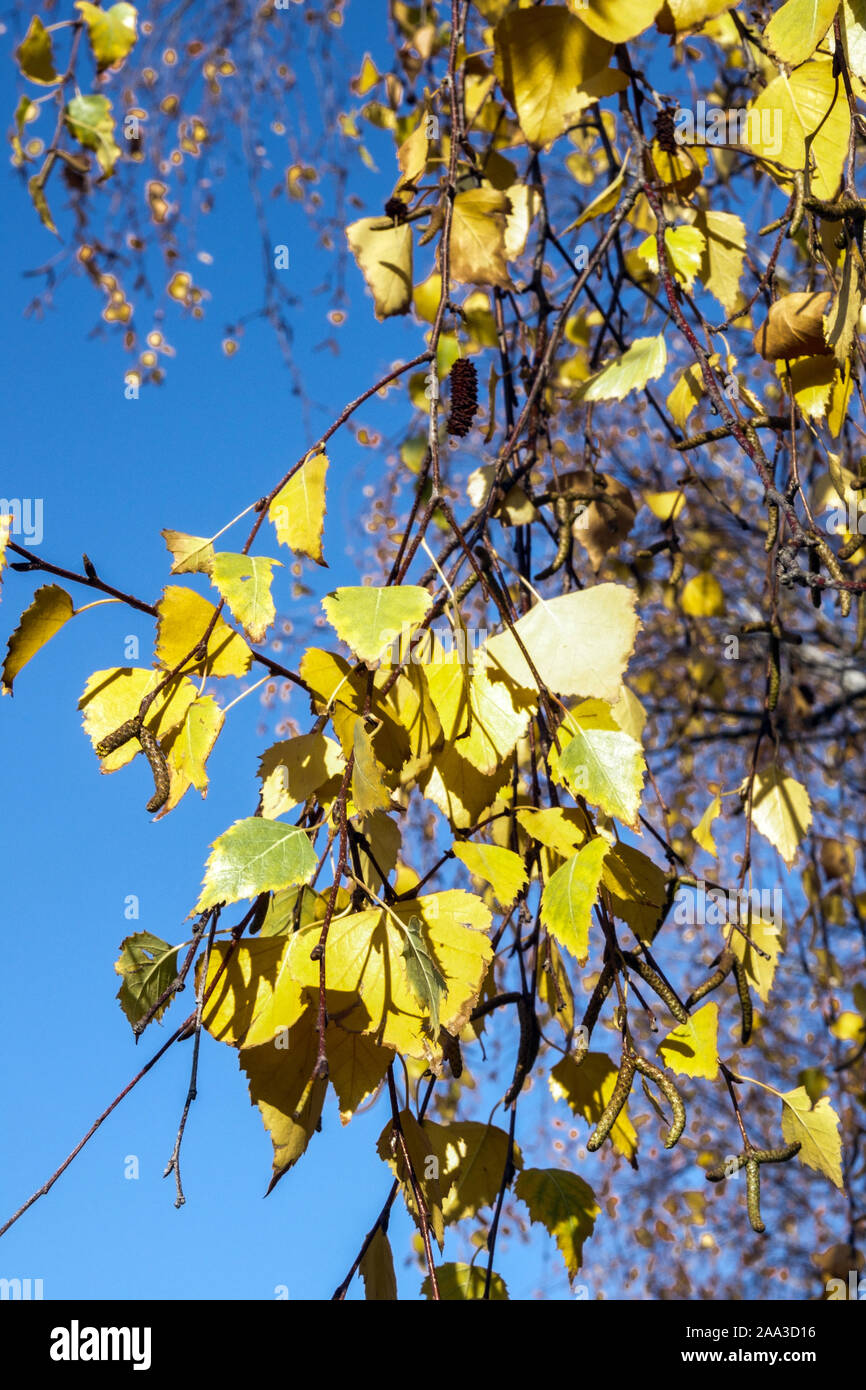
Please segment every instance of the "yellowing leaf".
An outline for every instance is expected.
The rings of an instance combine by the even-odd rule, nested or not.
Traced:
[[[521,856],[506,848],[494,845],[463,841],[454,843],[452,847],[454,855],[465,864],[472,874],[490,883],[500,907],[508,909],[527,880],[525,864]]]
[[[550,763],[554,780],[567,786],[575,797],[582,796],[606,814],[618,818],[631,828],[636,828],[645,767],[641,745],[620,730],[606,705],[601,700],[589,700],[576,707],[559,728],[560,753],[552,752]]]
[[[415,1198],[414,1187],[418,1187],[429,1218],[429,1225],[441,1251],[444,1240],[444,1222],[442,1210],[442,1186],[436,1166],[430,1164],[431,1153],[430,1122],[420,1124],[410,1109],[404,1109],[398,1114],[403,1140],[403,1146],[396,1142],[394,1121],[390,1121],[378,1140],[377,1151],[401,1183],[407,1207],[420,1227]],[[409,1166],[402,1154],[404,1144],[416,1182],[411,1181]]]
[[[565,1099],[574,1113],[583,1117],[590,1127],[594,1127],[598,1122],[613,1093],[618,1073],[617,1068],[606,1054],[590,1052],[577,1064],[572,1056],[565,1056],[553,1069],[548,1080],[551,1093],[557,1099]],[[628,1116],[627,1107],[623,1107],[610,1132],[610,1138],[614,1148],[634,1166],[638,1147],[637,1134]]]
[[[824,322],[825,337],[838,363],[844,364],[849,357],[860,317],[862,298],[854,263],[854,255],[850,253],[845,258],[840,289],[835,301]]]
[[[406,1055],[425,1059],[430,1056],[429,1019],[407,977],[405,961],[406,926],[412,917],[419,918],[421,937],[431,960],[448,986],[439,1005],[440,1024],[455,1036],[464,1026],[478,998],[492,952],[486,933],[491,916],[479,898],[456,889],[411,900],[402,900],[393,907],[403,926],[396,924],[391,914],[377,908],[333,919],[326,945],[326,978],[329,1015],[350,1031],[363,1032]],[[319,965],[308,957],[320,934],[318,925],[300,929],[292,938],[292,975],[301,986],[318,989]]]
[[[656,337],[637,339],[625,353],[614,359],[599,371],[576,387],[572,394],[574,399],[580,401],[620,401],[633,391],[640,391],[651,381],[661,376],[667,364],[667,355],[663,334]]]
[[[180,532],[166,529],[161,532],[167,548],[173,557],[171,574],[200,573],[210,574],[214,556],[212,541],[205,538],[193,536]]]
[[[679,1074],[692,1077],[701,1077],[713,1080],[718,1074],[717,1037],[718,1027],[718,1005],[711,1001],[690,1017],[687,1023],[681,1025],[667,1034],[657,1049],[666,1066]]]
[[[103,95],[77,95],[71,99],[65,109],[65,122],[72,135],[85,147],[95,151],[97,161],[105,178],[113,173],[116,162],[121,156],[121,151],[114,140],[115,124],[111,113],[113,104]]]
[[[701,393],[693,394],[688,368],[678,379],[677,384],[669,395],[666,404],[679,428],[682,429],[691,412],[700,399]],[[643,500],[653,514],[660,520],[664,522],[677,519],[684,509],[686,498],[682,490],[660,492],[643,492]],[[688,399],[688,405],[683,399],[684,394]],[[680,389],[685,387],[685,393]]]
[[[440,1301],[471,1301],[484,1299],[486,1286],[486,1267],[480,1264],[446,1263],[437,1266],[436,1272]],[[490,1280],[489,1301],[508,1301],[507,1287],[501,1276],[493,1272]],[[429,1273],[422,1284],[421,1292],[428,1300],[433,1298],[432,1286]],[[485,0],[485,5],[489,6],[492,0]],[[495,4],[502,0],[494,0]]]
[[[116,3],[106,10],[84,0],[76,0],[75,8],[80,11],[88,32],[93,53],[100,71],[126,58],[137,41],[137,12],[134,6],[128,3]]]
[[[721,813],[721,799],[717,794],[708,805],[699,822],[693,829],[691,833],[693,838],[700,847],[714,856],[718,856],[718,851],[712,835],[712,826],[715,820]]]
[[[591,201],[577,219],[566,228],[567,232],[577,229],[585,223],[614,209],[618,202],[622,192],[625,173],[627,165],[623,163],[609,185]]]
[[[754,785],[752,808],[753,825],[778,851],[790,870],[799,846],[810,826],[812,819],[811,803],[806,788],[792,778],[786,776],[774,765],[757,775]]]
[[[354,222],[345,229],[348,243],[374,299],[376,316],[379,320],[408,312],[412,298],[413,258],[411,223],[394,225],[390,218],[370,217]]]
[[[271,591],[273,579],[272,568],[281,564],[278,560],[224,552],[215,556],[211,571],[211,581],[227,604],[232,614],[244,629],[252,642],[261,642],[275,618],[276,613]]]
[[[743,921],[744,928],[755,945],[763,954],[759,954],[738,930],[733,933],[731,948],[744,965],[748,979],[761,1000],[766,1004],[772,985],[782,944],[780,930],[776,923],[754,916],[750,924]]]
[[[866,79],[866,0],[843,0],[839,14],[843,46],[849,68],[861,81]]]
[[[384,769],[375,757],[370,736],[365,729],[363,718],[358,717],[355,722],[353,738],[354,758],[352,777],[352,797],[357,811],[365,816],[377,810],[386,810],[390,808],[390,794],[383,780]]]
[[[483,812],[490,807],[509,776],[511,762],[503,758],[496,770],[489,774],[480,773],[473,763],[458,752],[460,746],[447,745],[434,754],[429,765],[419,776],[419,785],[423,796],[433,801],[448,818],[453,830],[465,829],[476,824]]]
[[[365,1034],[347,1031],[331,1021],[327,1027],[326,1046],[330,1080],[338,1097],[341,1121],[345,1126],[364,1100],[377,1089],[395,1055],[392,1050],[381,1046]]]
[[[826,1095],[813,1106],[803,1086],[781,1096],[783,1102],[782,1119],[782,1132],[786,1143],[800,1142],[802,1146],[797,1158],[799,1162],[828,1176],[839,1190],[845,1191],[841,1166],[841,1142],[839,1132],[839,1118]]]
[[[304,991],[294,979],[288,967],[291,937],[280,935],[240,941],[232,951],[228,942],[216,942],[210,954],[205,987],[213,989],[203,1010],[203,1023],[214,1038],[235,1046],[276,1045],[278,1051],[285,1052],[291,1043],[291,1031],[307,1010],[309,1001]]]
[[[143,1018],[177,976],[177,961],[179,949],[147,932],[139,932],[125,939],[121,946],[121,955],[113,968],[123,980],[117,996],[126,1017],[133,1027]],[[170,997],[154,1014],[155,1019],[160,1019],[169,1005]]]
[[[530,710],[535,706],[534,697],[518,689],[508,677],[492,680],[481,654],[471,667],[464,665],[455,651],[444,659],[435,661],[425,669],[429,693],[438,715],[442,732],[447,741],[455,743],[460,755],[482,774],[492,774],[513,750],[527,728]]]
[[[397,187],[415,185],[424,172],[427,162],[429,143],[427,132],[427,109],[422,107],[418,123],[415,128],[399,147],[397,157],[402,176]]]
[[[451,239],[451,272],[455,281],[472,284],[498,286],[505,289],[510,284],[505,249],[506,215],[509,204],[505,193],[490,186],[484,186],[458,193],[454,200]]]
[[[691,290],[706,251],[706,240],[702,232],[693,225],[665,229],[665,245],[668,259],[677,279],[687,290]],[[638,247],[638,253],[656,275],[659,271],[657,236],[653,233]]]
[[[580,1268],[584,1243],[592,1235],[595,1221],[601,1210],[589,1185],[577,1175],[562,1169],[527,1169],[518,1177],[514,1194],[527,1205],[532,1223],[541,1223],[554,1237],[565,1262],[569,1277],[572,1280]]]
[[[31,604],[23,614],[19,625],[9,638],[2,673],[2,694],[12,693],[14,680],[23,668],[74,615],[75,611],[73,601],[69,594],[58,585],[44,585],[37,590]]]
[[[651,943],[658,927],[667,898],[667,880],[661,869],[643,852],[620,841],[610,849],[603,866],[602,883],[608,892],[613,912],[629,925],[639,940]]]
[[[650,27],[663,4],[664,0],[568,0],[569,6],[593,32],[615,44],[626,43]]]
[[[167,586],[157,606],[158,618],[156,656],[165,670],[174,670],[197,646],[214,617],[215,607],[195,591],[179,586]],[[208,639],[205,657],[191,660],[184,668],[186,672],[219,677],[242,676],[249,670],[252,654],[245,640],[218,617],[214,628]]]
[[[725,614],[725,602],[724,591],[715,576],[708,572],[700,572],[685,583],[680,594],[680,607],[685,614],[692,617],[713,617]]]
[[[698,211],[693,224],[705,237],[705,246],[697,274],[705,287],[720,303],[729,316],[742,307],[746,301],[739,287],[746,249],[745,226],[741,218],[735,214],[710,209]]]
[[[555,807],[540,809],[526,807],[515,812],[518,822],[532,838],[564,858],[570,858],[586,839],[585,819],[579,811]]]
[[[717,16],[734,7],[736,0],[667,0],[657,19],[657,26],[662,32],[679,34],[700,29],[708,20]]]
[[[316,792],[325,801],[337,793],[344,769],[339,744],[322,733],[310,733],[272,745],[263,755],[257,772],[262,781],[262,814],[270,820],[282,815],[297,805],[302,804]]]
[[[324,565],[322,549],[322,537],[326,507],[326,477],[329,461],[325,452],[310,456],[275,497],[269,509],[269,519],[275,526],[279,543],[286,545],[297,553],[306,555],[320,565]]]
[[[103,739],[137,714],[143,698],[165,679],[164,671],[140,668],[114,668],[93,672],[77,705],[84,713],[84,727],[95,748]],[[145,725],[161,742],[183,723],[187,711],[197,697],[197,687],[184,675],[173,679],[162,693],[152,701],[145,718]],[[141,750],[137,740],[133,739],[101,759],[101,772],[110,773],[129,763]]]
[[[433,602],[427,590],[417,586],[402,585],[388,588],[362,587],[342,587],[328,595],[322,602],[326,616],[340,638],[345,641],[359,659],[371,664],[383,658],[390,644],[409,635],[425,616]]]
[[[389,1241],[381,1226],[378,1227],[360,1262],[359,1271],[364,1283],[366,1301],[397,1301],[397,1285],[392,1253]]]
[[[840,0],[788,0],[773,15],[764,30],[764,36],[773,52],[781,62],[793,66],[801,64],[812,55],[832,23]]]
[[[560,944],[566,947],[582,966],[588,957],[589,930],[592,918],[592,909],[597,898],[604,858],[610,847],[607,840],[599,836],[593,839],[555,872],[544,887],[541,903],[541,924]]]
[[[55,68],[51,36],[37,15],[33,15],[24,39],[15,54],[22,74],[32,82],[42,85],[52,85],[60,80]]]
[[[622,585],[602,584],[539,602],[513,626],[543,683],[552,691],[565,696],[595,697],[612,703],[618,698],[623,675],[640,625],[634,611],[636,594]],[[487,641],[483,649],[491,678],[502,670],[518,685],[534,691],[536,680],[510,628]]]
[[[579,19],[562,6],[546,6],[528,10],[514,10],[504,16],[495,29],[495,70],[503,91],[516,113],[522,130],[529,143],[538,147],[548,146],[572,124],[584,104],[578,90],[588,79],[602,72],[607,65],[614,46],[596,35]]]
[[[790,171],[806,168],[806,139],[813,137],[810,148],[817,170],[811,181],[811,193],[819,198],[832,199],[837,191],[848,146],[850,126],[850,113],[844,87],[834,76],[832,60],[823,58],[805,63],[787,76],[783,74],[772,80],[748,110],[747,122],[748,146],[758,158],[763,156]]]
[[[328,1082],[326,1078],[313,1079],[318,1040],[316,1007],[309,1007],[291,1031],[289,1048],[283,1049],[270,1042],[263,1045],[244,1047],[239,1054],[240,1066],[247,1075],[251,1099],[258,1107],[273,1144],[273,1172],[269,1192],[283,1174],[302,1156],[319,1122]]]
[[[252,898],[268,890],[276,890],[308,881],[316,865],[316,855],[306,830],[258,817],[249,817],[236,822],[214,842],[206,868],[202,892],[194,911],[201,914],[206,908]]]

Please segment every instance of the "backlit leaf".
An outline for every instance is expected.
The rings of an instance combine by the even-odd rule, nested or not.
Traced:
[[[230,903],[252,898],[267,890],[275,890],[308,881],[316,865],[316,856],[307,832],[297,827],[259,817],[249,817],[238,821],[214,841],[206,868],[202,892],[194,911],[198,913],[220,903]]]
[[[40,587],[36,592],[32,603],[22,615],[19,625],[9,638],[2,673],[2,694],[12,693],[14,680],[23,668],[74,615],[75,611],[73,601],[69,594],[59,586],[51,584]]]

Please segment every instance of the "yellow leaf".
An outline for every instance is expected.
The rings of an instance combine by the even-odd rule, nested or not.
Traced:
[[[434,754],[429,766],[420,774],[419,785],[423,796],[434,802],[448,819],[454,830],[465,829],[476,824],[481,815],[491,806],[510,775],[510,759],[502,759],[495,772],[485,775],[458,752],[459,746],[448,745]]]
[[[778,851],[790,870],[800,845],[812,821],[811,803],[806,788],[792,778],[786,776],[774,765],[756,776],[753,793],[752,816],[754,826]]]
[[[481,653],[470,667],[461,663],[458,652],[451,652],[443,659],[434,661],[425,668],[428,689],[446,741],[456,744],[458,753],[483,775],[492,774],[512,751],[528,726],[529,712],[535,708],[535,696],[521,690],[506,674],[492,680]]]
[[[662,870],[643,852],[620,841],[612,848],[606,857],[601,881],[609,893],[613,912],[629,925],[639,940],[651,943],[656,933],[667,898],[667,880]]]
[[[6,655],[2,670],[2,694],[12,693],[14,680],[22,669],[75,614],[73,601],[68,593],[60,587],[52,584],[38,588],[31,604],[22,615],[19,625],[9,638]]]
[[[563,858],[570,858],[586,839],[585,818],[578,810],[554,807],[545,809],[521,808],[515,813],[518,822],[532,838]]]
[[[411,223],[394,225],[390,218],[370,217],[354,222],[345,229],[348,243],[374,299],[376,316],[379,320],[408,312],[412,297],[412,267],[413,253]]]
[[[293,977],[289,965],[291,937],[280,935],[240,941],[232,951],[228,942],[216,942],[211,952],[205,986],[214,988],[203,1010],[203,1024],[214,1038],[235,1046],[258,1046],[279,1044],[277,1050],[284,1055],[291,1042],[291,1032],[308,1008],[308,997]]]
[[[498,286],[506,289],[510,283],[506,259],[505,234],[509,201],[505,193],[489,185],[458,193],[454,200],[451,240],[451,273],[455,281],[472,284]]]
[[[485,1299],[487,1284],[486,1268],[480,1264],[446,1263],[437,1266],[437,1284],[441,1301],[480,1301]],[[491,1276],[489,1288],[488,1301],[508,1301],[508,1294],[504,1279],[494,1271]],[[478,7],[481,11],[499,9],[511,0],[482,0]],[[432,1300],[433,1296],[431,1280],[428,1273],[422,1284],[421,1291],[425,1299]]]
[[[637,742],[641,741],[647,718],[646,711],[638,698],[628,686],[621,684],[619,699],[611,706],[611,714],[619,727]]]
[[[614,209],[618,202],[621,195],[627,164],[624,162],[620,167],[612,182],[592,200],[576,220],[567,227],[564,231],[569,232],[577,229],[585,223]]]
[[[403,1109],[399,1115],[399,1123],[412,1171],[426,1208],[430,1227],[441,1251],[444,1240],[444,1221],[442,1209],[442,1187],[438,1172],[438,1163],[434,1166],[429,1163],[431,1156],[431,1132],[434,1122],[419,1123],[410,1109]],[[420,1227],[411,1177],[400,1146],[395,1140],[393,1119],[386,1125],[377,1143],[377,1151],[401,1183],[407,1207]]]
[[[90,42],[99,71],[122,61],[129,55],[137,40],[137,12],[134,6],[122,0],[104,10],[86,0],[76,0],[75,8],[80,11],[88,31]]]
[[[706,253],[706,239],[701,231],[693,226],[679,226],[665,230],[665,245],[668,259],[677,279],[687,290],[691,289]],[[652,233],[637,250],[655,275],[659,272],[657,237]]]
[[[844,87],[834,76],[832,60],[822,59],[806,63],[787,76],[783,74],[773,80],[748,109],[747,124],[748,146],[758,158],[764,157],[790,172],[806,168],[806,140],[812,136],[810,148],[816,167],[811,183],[812,195],[831,200],[838,190],[850,133],[850,112]]]
[[[589,933],[592,917],[592,909],[597,899],[604,858],[610,847],[606,839],[599,836],[591,840],[555,872],[544,887],[541,902],[541,922],[543,927],[583,965],[587,960],[589,949]]]
[[[108,735],[137,714],[143,698],[165,679],[164,671],[140,668],[114,668],[94,672],[90,677],[77,707],[84,711],[84,729],[95,747]],[[184,675],[173,679],[162,693],[150,704],[144,723],[160,741],[182,724],[189,706],[197,699],[197,687]],[[101,771],[108,774],[131,762],[141,750],[137,740],[132,739],[101,759]]]
[[[714,856],[718,857],[718,851],[712,835],[712,824],[721,813],[721,798],[717,794],[708,805],[699,822],[691,831],[692,837],[702,849]]]
[[[398,639],[402,642],[423,619],[431,606],[432,600],[427,590],[417,586],[402,585],[398,587],[377,588],[370,586],[339,588],[321,602],[326,616],[338,635],[352,650],[357,658],[371,664],[383,659],[389,646]]]
[[[704,1078],[714,1080],[718,1074],[717,1037],[718,1027],[718,1005],[713,1001],[704,1006],[689,1018],[688,1022],[669,1032],[656,1050],[666,1066],[681,1075]]]
[[[849,357],[860,317],[862,301],[858,277],[855,270],[854,255],[849,252],[845,259],[839,292],[824,321],[824,333],[828,344],[832,349],[837,362],[843,365]]]
[[[260,1046],[246,1046],[239,1052],[239,1062],[248,1079],[251,1100],[258,1106],[263,1122],[271,1137],[274,1149],[272,1177],[269,1192],[283,1174],[301,1157],[318,1125],[328,1083],[326,1078],[312,1079],[318,1046],[317,1009],[312,1005],[292,1028],[289,1048],[280,1048],[270,1042]]]
[[[762,954],[755,950],[739,931],[734,931],[730,948],[743,964],[749,981],[762,1001],[766,1004],[772,986],[782,943],[780,931],[775,922],[755,916],[747,926],[744,919],[743,925],[751,940]]]
[[[645,768],[641,745],[621,730],[602,701],[588,700],[577,706],[560,726],[559,734],[561,751],[552,753],[550,759],[551,772],[557,783],[566,785],[575,797],[582,796],[607,814],[636,829]]]
[[[419,120],[415,128],[399,147],[397,157],[402,176],[398,186],[415,185],[424,172],[427,162],[429,142],[427,132],[427,109],[425,105],[420,111]]]
[[[651,26],[663,4],[663,0],[568,0],[569,6],[593,32],[615,44],[625,43],[643,32]]]
[[[618,1073],[617,1068],[606,1054],[590,1052],[586,1054],[581,1063],[577,1064],[572,1056],[566,1056],[552,1069],[549,1079],[549,1087],[555,1099],[565,1099],[575,1115],[581,1115],[590,1127],[594,1127],[598,1122],[613,1093]],[[611,1143],[634,1167],[638,1146],[638,1137],[624,1106],[610,1132]]]
[[[842,0],[839,17],[844,51],[850,71],[856,75],[861,81],[866,80],[866,0]]]
[[[684,613],[692,617],[713,617],[723,615],[725,611],[725,602],[724,591],[715,576],[708,572],[700,572],[685,583],[679,596],[680,606]]]
[[[581,1267],[584,1242],[592,1235],[595,1221],[601,1210],[589,1185],[576,1174],[560,1169],[527,1169],[519,1177],[515,1186],[515,1195],[527,1205],[532,1223],[541,1223],[554,1237],[565,1262],[568,1275],[571,1280]]]
[[[275,819],[301,804],[314,794],[318,794],[321,803],[330,800],[337,794],[344,770],[340,746],[323,733],[308,733],[273,745],[262,755],[257,775],[262,779],[262,815],[270,819]]]
[[[746,301],[739,288],[746,248],[745,226],[741,218],[735,214],[710,209],[698,211],[693,224],[705,237],[705,246],[698,271],[698,276],[706,288],[719,302],[729,316],[742,307]]]
[[[193,590],[178,586],[167,586],[157,606],[158,618],[156,656],[165,670],[173,670],[195,649],[215,616],[215,606]],[[206,654],[202,659],[192,661],[184,667],[185,672],[218,677],[243,676],[249,669],[253,656],[246,642],[219,616],[208,639]]]
[[[397,1301],[397,1285],[392,1253],[388,1237],[379,1225],[360,1262],[359,1271],[364,1283],[366,1301]]]
[[[208,778],[205,764],[223,727],[225,715],[211,696],[201,696],[194,701],[186,712],[183,723],[179,729],[163,746],[170,768],[174,769],[183,783],[194,786],[204,798],[207,790]],[[178,803],[170,797],[170,805]]]
[[[839,1119],[827,1096],[823,1097],[813,1106],[803,1086],[783,1095],[782,1130],[784,1139],[789,1143],[798,1141],[803,1145],[797,1157],[799,1162],[828,1176],[837,1188],[844,1192],[844,1185],[841,1167],[841,1142],[839,1134]]]
[[[541,958],[542,966],[538,974],[538,996],[547,1006],[552,1017],[556,1019],[567,1037],[573,1033],[575,1024],[574,994],[563,954],[551,937],[543,939]]]
[[[737,0],[666,0],[657,20],[657,25],[661,32],[682,34],[694,30],[699,30],[708,20],[726,12],[736,6]]]
[[[329,1015],[347,1029],[372,1035],[381,1043],[410,1056],[427,1059],[432,1053],[425,1029],[427,1018],[408,981],[404,960],[405,932],[385,910],[372,909],[333,920],[326,946],[326,977]],[[478,998],[492,951],[486,932],[490,924],[490,913],[478,897],[457,889],[397,903],[393,909],[403,923],[418,917],[427,949],[448,984],[439,1008],[441,1025],[456,1036],[467,1021]],[[311,989],[318,989],[319,963],[310,960],[310,951],[319,939],[319,925],[301,929],[291,939],[291,969],[296,982]]]
[[[352,796],[357,812],[365,816],[377,810],[388,810],[392,799],[383,779],[385,770],[375,757],[370,736],[365,729],[363,717],[357,717],[354,724],[353,743],[354,757],[352,777]]]
[[[636,594],[623,585],[603,584],[539,602],[510,629],[488,640],[482,650],[491,678],[504,671],[516,685],[535,691],[536,680],[513,633],[517,634],[544,685],[557,694],[598,698],[613,703],[618,699],[623,676],[640,625],[635,613]]]
[[[668,397],[666,404],[679,428],[682,429],[689,415],[700,399],[702,393],[693,394],[689,380],[689,374],[692,369],[687,369],[679,378],[677,384]],[[678,519],[685,505],[686,499],[683,490],[661,492],[643,492],[643,500],[656,518],[664,522]],[[683,394],[687,394],[690,404],[684,415],[681,403]],[[684,393],[680,390],[684,383],[686,388]]]
[[[812,419],[820,420],[825,417],[834,383],[839,375],[833,356],[799,358],[790,363],[790,386],[798,407],[804,415]],[[786,376],[785,364],[778,362],[777,373],[784,380]]]
[[[510,907],[527,880],[526,868],[522,857],[505,847],[465,841],[455,842],[452,847],[454,855],[465,864],[472,874],[491,884],[495,897],[503,910]]]
[[[200,573],[210,574],[214,556],[212,541],[207,539],[172,530],[166,529],[161,532],[167,547],[173,558],[171,574]]]
[[[52,85],[61,79],[55,69],[51,36],[37,15],[33,15],[24,39],[16,51],[16,57],[22,74],[32,82],[42,85]]]
[[[561,5],[511,11],[504,16],[495,29],[495,70],[503,91],[516,113],[522,130],[529,143],[538,147],[548,146],[572,124],[583,105],[578,89],[590,78],[602,72],[607,66],[614,45],[595,35],[584,23]]]
[[[377,1089],[395,1055],[392,1050],[381,1046],[365,1034],[347,1031],[332,1022],[327,1025],[326,1046],[330,1080],[337,1095],[342,1125],[347,1124],[362,1102]]]
[[[273,566],[281,566],[280,560],[222,552],[215,556],[211,572],[211,580],[228,606],[232,614],[244,629],[252,642],[261,642],[275,618],[276,612],[271,592]]]
[[[306,555],[320,565],[324,565],[322,549],[322,537],[326,507],[326,477],[329,461],[326,453],[319,453],[309,457],[274,499],[269,509],[269,520],[275,525],[278,541],[298,553]]]
[[[791,66],[798,66],[812,55],[832,23],[840,0],[788,0],[774,14],[764,30],[764,36],[773,52],[780,61]]]
[[[667,355],[663,334],[656,337],[637,339],[625,353],[614,359],[586,381],[579,384],[571,394],[576,401],[622,401],[630,392],[643,390],[647,383],[662,376],[667,364]]]

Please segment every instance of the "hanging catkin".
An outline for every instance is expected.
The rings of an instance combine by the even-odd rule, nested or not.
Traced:
[[[447,423],[448,433],[453,436],[463,437],[468,434],[478,407],[477,382],[477,374],[475,366],[470,360],[461,358],[455,361],[450,372],[450,392],[451,408]]]

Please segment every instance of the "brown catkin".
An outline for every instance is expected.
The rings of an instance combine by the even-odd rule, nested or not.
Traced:
[[[802,1146],[801,1141],[795,1141],[772,1149],[762,1150],[754,1149],[751,1155],[760,1163],[776,1163],[789,1161],[798,1154]]]
[[[741,1010],[742,1023],[741,1040],[744,1045],[748,1043],[751,1036],[753,1024],[753,1011],[746,970],[740,959],[735,958],[733,968]]]
[[[667,107],[657,112],[655,126],[656,138],[661,149],[666,153],[672,156],[677,153],[674,109]]]
[[[622,955],[626,963],[656,994],[665,1004],[674,1018],[683,1025],[689,1022],[689,1015],[668,983],[641,956],[625,950]]]
[[[138,720],[130,719],[100,741],[96,746],[96,752],[99,757],[103,758],[124,745],[138,733]]]
[[[661,1068],[641,1057],[637,1057],[634,1062],[638,1072],[653,1082],[671,1106],[672,1114],[672,1122],[664,1142],[665,1149],[672,1148],[678,1141],[684,1131],[686,1120],[685,1106],[679,1093],[674,1084]]]
[[[756,1158],[750,1157],[745,1164],[746,1172],[747,1206],[750,1222],[754,1231],[760,1234],[764,1233],[766,1228],[761,1218],[760,1207],[760,1167]]]
[[[635,1058],[624,1053],[615,1085],[610,1100],[604,1109],[595,1130],[588,1140],[586,1148],[590,1152],[596,1152],[607,1138],[629,1095],[636,1068]]]
[[[154,781],[154,794],[145,806],[148,813],[155,814],[163,807],[168,799],[170,790],[170,776],[167,763],[159,743],[155,736],[147,726],[142,725],[137,737],[150,766]]]
[[[695,988],[684,1003],[687,1009],[693,1008],[695,1004],[722,984],[733,967],[734,957],[732,952],[726,948],[717,959],[718,963],[717,969],[700,985]]]
[[[460,358],[455,361],[451,369],[449,377],[451,386],[451,408],[447,423],[448,434],[462,438],[468,434],[478,407],[478,394],[477,371],[472,360]]]

